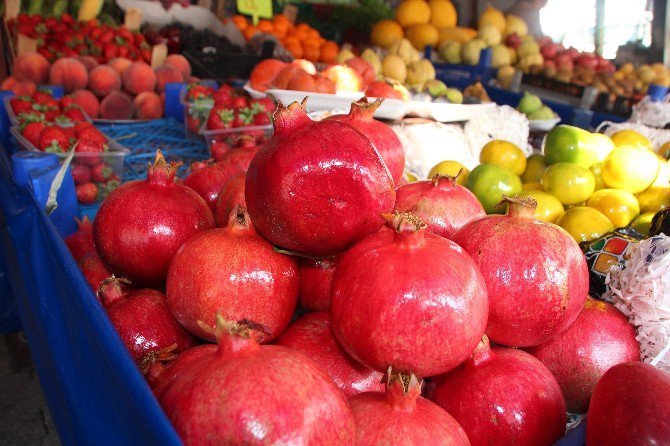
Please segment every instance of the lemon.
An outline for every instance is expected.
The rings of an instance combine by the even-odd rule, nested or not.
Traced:
[[[521,188],[525,191],[535,190],[538,191],[544,191],[540,182],[532,182],[530,183],[523,183]]]
[[[637,195],[641,213],[651,212],[655,213],[663,209],[670,207],[670,187],[659,187],[653,186]]]
[[[595,179],[593,173],[589,169],[573,163],[568,163],[560,162],[551,165],[545,171],[542,177],[541,182],[543,189],[556,197],[565,205],[571,205],[583,202],[589,198],[593,193],[595,189]]]
[[[458,175],[456,183],[464,186],[466,183],[470,172],[464,165],[457,161],[451,160],[447,160],[439,163],[432,168],[431,169],[428,175],[428,179],[430,179],[436,174],[444,175],[448,175],[454,177]]]
[[[614,226],[608,218],[598,210],[588,207],[580,206],[568,209],[558,220],[557,224],[567,231],[578,243],[593,240],[613,230]]]
[[[640,206],[635,196],[628,191],[617,189],[602,189],[595,192],[586,202],[586,206],[591,207],[598,210],[608,217],[615,227],[622,227],[626,226],[636,217],[640,214]]]
[[[602,170],[603,162],[597,162],[590,167],[590,169],[594,175],[595,181],[595,190],[605,189],[608,186],[604,182],[602,178]]]
[[[555,197],[547,192],[536,190],[525,190],[518,195],[532,197],[537,201],[538,205],[535,211],[535,219],[551,223],[555,223],[564,212],[561,202]]]
[[[412,172],[408,170],[405,170],[403,173],[403,178],[409,183],[415,182],[419,180],[418,179],[417,175]]]
[[[439,39],[439,33],[437,28],[428,22],[427,24],[418,24],[412,25],[406,28],[405,33],[406,38],[408,39],[417,50],[423,51],[426,46],[436,46]]]
[[[649,232],[651,225],[652,220],[655,214],[654,212],[648,212],[640,215],[632,222],[630,226],[637,231],[646,236],[649,236]]]
[[[656,155],[650,150],[640,146],[626,145],[621,145],[616,147],[604,160],[602,170],[602,177],[606,185],[611,188],[624,189],[629,191],[634,194],[640,193],[649,187],[655,180],[660,167]]]
[[[625,129],[615,133],[610,137],[615,146],[631,145],[648,149],[653,150],[652,144],[648,138],[638,132],[629,129]]]
[[[670,158],[670,141],[668,141],[661,145],[657,151],[658,154],[667,160],[668,159]]]
[[[479,164],[470,174],[466,186],[478,199],[488,214],[499,213],[504,213],[505,209],[503,206],[497,207],[498,203],[502,200],[502,195],[512,196],[520,193],[522,190],[521,182],[518,176],[508,170],[496,165],[488,163]]]
[[[457,12],[452,2],[448,0],[430,0],[429,5],[431,11],[430,20],[432,24],[437,28],[449,28],[457,26]]]
[[[490,163],[506,169],[510,171],[516,175],[520,175],[524,173],[527,164],[525,156],[522,150],[511,142],[502,140],[492,140],[483,147],[479,159],[480,163]]]
[[[542,154],[534,154],[527,158],[526,167],[521,177],[522,181],[525,183],[532,183],[540,181],[543,173],[547,166],[546,162]]]
[[[395,17],[396,21],[404,28],[417,24],[424,24],[430,21],[431,10],[429,4],[423,0],[403,0],[398,6],[396,10]]]
[[[657,159],[659,164],[659,170],[655,180],[652,184],[652,186],[663,187],[670,187],[670,165],[667,160],[659,155],[657,155]]]

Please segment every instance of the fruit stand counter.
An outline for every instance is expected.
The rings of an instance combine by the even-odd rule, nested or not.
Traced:
[[[63,444],[147,444],[176,445],[181,443],[110,323],[103,309],[98,303],[57,231],[29,190],[13,183],[6,150],[0,150],[0,255],[0,262],[4,264],[10,287],[2,285],[3,300],[9,297],[4,293],[9,287],[16,300],[20,317],[49,407]]]

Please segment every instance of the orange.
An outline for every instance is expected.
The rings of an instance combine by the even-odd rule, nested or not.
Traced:
[[[244,36],[246,40],[250,40],[258,31],[258,30],[255,26],[251,25],[249,25],[243,32],[243,36]]]
[[[267,20],[259,20],[257,27],[260,32],[268,33],[272,33],[274,29],[273,23],[271,21]]]
[[[239,15],[237,15],[232,18],[233,23],[237,26],[240,31],[244,31],[248,26],[248,23],[246,17]]]
[[[297,25],[296,24],[296,29],[301,30],[309,31],[311,29],[309,25],[305,23],[301,23]]]
[[[276,14],[272,19],[272,20],[275,24],[280,23],[290,24],[291,23],[288,18],[284,15],[280,13],[281,14]]]
[[[305,42],[302,47],[303,49],[303,58],[313,62],[317,62],[320,58],[320,49],[318,44],[314,44],[309,42]]]
[[[376,45],[386,48],[390,47],[395,41],[402,39],[404,35],[403,28],[395,20],[383,20],[373,25],[371,32],[371,42]]]
[[[310,39],[317,40],[321,38],[320,34],[317,30],[313,29],[310,29],[307,34],[307,38]]]
[[[327,41],[321,48],[321,62],[329,63],[333,63],[336,59],[339,52],[339,47],[336,42],[331,41]]]
[[[280,39],[284,38],[287,35],[289,28],[287,24],[283,22],[274,22],[274,29]]]
[[[301,41],[305,40],[306,39],[308,34],[308,30],[304,28],[300,28],[296,27],[290,33],[289,31],[289,35],[292,35],[296,37]]]
[[[285,45],[286,49],[296,58],[302,58],[303,56],[303,51],[302,47],[299,43],[295,43],[291,42],[291,43]]]

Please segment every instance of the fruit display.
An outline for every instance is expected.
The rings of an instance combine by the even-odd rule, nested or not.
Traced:
[[[542,103],[542,100],[538,96],[525,92],[523,97],[521,98],[517,107],[516,108],[519,112],[523,113],[527,116],[529,120],[549,120],[553,119],[557,116],[550,107]]]

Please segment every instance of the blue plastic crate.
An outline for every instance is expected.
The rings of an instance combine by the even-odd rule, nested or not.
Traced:
[[[480,54],[479,65],[467,65],[442,63],[434,61],[432,57],[433,49],[428,46],[425,51],[425,57],[433,62],[436,73],[436,78],[444,82],[447,86],[462,89],[478,81],[485,85],[498,73],[496,68],[491,67],[491,50],[488,48],[482,50]]]

